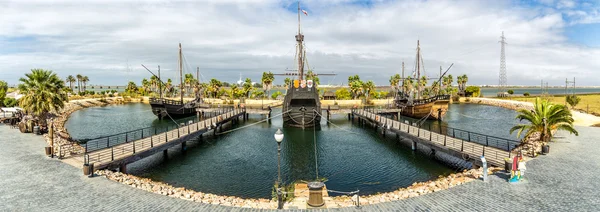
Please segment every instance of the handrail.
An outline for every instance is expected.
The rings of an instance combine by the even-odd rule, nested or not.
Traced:
[[[179,125],[171,124],[166,126],[160,127],[148,127],[129,131],[106,136],[103,136],[91,139],[85,139],[80,141],[79,143],[85,142],[85,153],[92,151],[103,149],[118,145],[124,143],[141,139],[160,134],[179,127]],[[206,117],[202,120],[193,120],[191,124],[185,123],[183,124],[187,125],[194,124],[211,118],[236,110],[232,107],[222,107],[223,109],[219,111],[212,116]]]
[[[400,123],[399,127],[400,129],[402,125],[406,125],[431,132],[445,135],[453,138],[457,138],[464,141],[472,143],[476,143],[487,147],[491,147],[500,148],[509,152],[521,144],[521,142],[519,141],[487,135],[482,134],[480,133],[472,132],[460,129],[453,128],[445,126],[435,127],[439,129],[432,129],[431,123],[428,123],[428,129],[423,126],[414,126],[412,121],[409,125],[402,122],[396,121]],[[375,108],[363,108],[362,110],[376,115]],[[490,141],[490,140],[494,140],[491,143],[495,143],[498,144],[498,141],[504,142],[505,145],[490,145]],[[481,139],[473,139],[477,136],[483,137],[485,143],[477,142]],[[466,133],[466,138],[463,136],[457,135],[457,131],[459,133]],[[357,109],[352,109],[352,113],[356,113]],[[445,128],[445,133],[443,132]]]

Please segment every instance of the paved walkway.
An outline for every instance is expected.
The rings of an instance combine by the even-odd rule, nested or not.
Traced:
[[[598,179],[600,174],[600,128],[578,127],[580,137],[568,135],[563,139],[558,139],[550,145],[552,154],[539,157],[529,162],[527,166],[528,170],[525,176],[526,182],[512,185],[507,183],[504,175],[492,176],[489,183],[477,181],[442,191],[410,199],[367,206],[360,208],[332,209],[331,211],[506,211],[600,211],[600,183]],[[29,134],[23,134],[0,124],[0,211],[159,211],[260,211],[203,204],[159,195],[132,188],[106,179],[102,177],[90,178],[82,176],[81,170],[56,160],[44,156],[42,137]]]

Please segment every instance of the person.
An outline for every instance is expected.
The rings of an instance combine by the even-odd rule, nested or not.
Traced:
[[[524,174],[526,170],[526,166],[525,161],[521,159],[518,164],[518,169],[520,173],[520,175],[521,177],[525,175]]]

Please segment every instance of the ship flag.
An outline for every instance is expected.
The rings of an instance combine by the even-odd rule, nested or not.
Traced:
[[[308,16],[308,12],[306,10],[302,10],[303,13],[307,16]]]

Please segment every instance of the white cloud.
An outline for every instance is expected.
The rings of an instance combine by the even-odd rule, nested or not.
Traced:
[[[236,81],[240,71],[257,81],[263,71],[283,72],[285,68],[293,68],[297,15],[286,8],[293,8],[295,3],[291,1],[224,1],[182,2],[160,1],[143,2],[97,1],[82,3],[71,1],[51,2],[12,2],[0,4],[0,45],[21,51],[0,52],[0,71],[3,79],[13,83],[31,68],[53,69],[63,76],[80,73],[89,76],[92,84],[123,84],[128,80],[138,81],[150,75],[138,64],[142,63],[153,69],[160,64],[164,74],[174,79],[177,59],[177,43],[181,42],[191,70],[198,66],[205,77]],[[401,62],[405,61],[408,70],[412,70],[417,38],[420,39],[427,71],[432,77],[437,75],[440,65],[446,67],[455,62],[451,74],[456,75],[466,73],[473,84],[496,84],[499,66],[499,36],[503,30],[508,38],[507,59],[509,83],[537,85],[542,78],[558,85],[567,77],[578,77],[578,85],[593,85],[600,65],[595,59],[600,53],[598,49],[579,47],[567,43],[562,29],[567,25],[560,12],[515,7],[504,1],[425,1],[413,0],[397,2],[383,1],[374,3],[369,7],[337,1],[305,1],[303,8],[310,10],[310,17],[303,16],[302,22],[308,53],[308,63],[319,72],[335,71],[339,76],[324,78],[322,82],[343,83],[348,75],[356,73],[379,84],[386,84],[390,75],[400,72]],[[18,42],[13,39],[24,36],[35,37],[36,41]],[[127,63],[134,69],[127,72]]]

